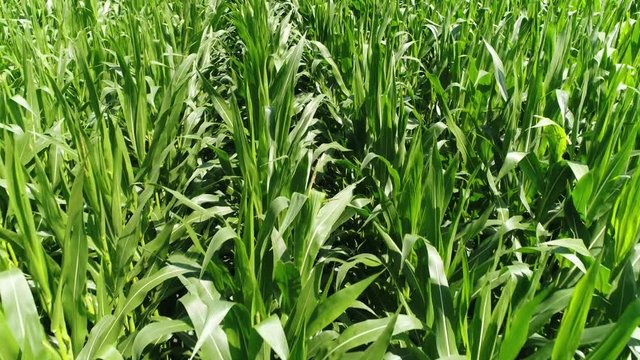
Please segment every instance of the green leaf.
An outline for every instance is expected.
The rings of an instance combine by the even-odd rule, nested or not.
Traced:
[[[454,332],[451,326],[452,310],[452,299],[442,260],[436,248],[425,242],[427,249],[431,296],[434,307],[435,319],[436,345],[440,357],[458,355]]]
[[[615,260],[616,265],[620,264],[626,259],[629,252],[636,245],[640,239],[640,171],[636,170],[631,180],[623,188],[614,206],[611,220],[614,230]]]
[[[499,357],[500,360],[511,360],[516,359],[522,348],[525,344],[529,336],[529,327],[531,319],[536,309],[544,297],[546,297],[547,293],[543,292],[531,300],[524,303],[515,310],[510,324],[505,333],[504,339],[502,339],[500,348]]]
[[[132,358],[135,360],[139,359],[147,345],[162,343],[160,342],[165,342],[170,339],[171,335],[178,332],[185,332],[192,329],[191,325],[182,320],[162,319],[161,320],[151,323],[142,328],[135,337],[132,347]]]
[[[211,240],[209,244],[204,257],[200,274],[200,277],[202,277],[211,259],[216,251],[227,241],[238,237],[235,231],[229,227],[224,227],[217,231]]]
[[[571,161],[567,161],[567,163],[572,171],[577,181],[581,180],[589,171],[589,167],[586,165],[578,163]]]
[[[26,259],[30,272],[36,282],[45,302],[44,307],[49,310],[51,308],[52,296],[49,281],[49,270],[47,265],[46,256],[36,230],[32,208],[26,192],[27,188],[24,172],[24,167],[20,160],[20,155],[14,151],[14,140],[12,136],[5,132],[5,137],[6,167],[5,171],[8,176],[7,181],[7,192],[12,213],[16,216],[18,225],[21,235],[24,239]]]
[[[629,341],[633,332],[640,326],[640,299],[637,299],[629,305],[615,324],[611,332],[606,337],[589,355],[586,359],[593,360],[618,358],[620,354],[624,349]]]
[[[289,346],[280,320],[276,315],[272,315],[254,327],[258,333],[264,340],[274,351],[278,355],[280,359],[286,360],[289,356]]]
[[[348,308],[354,305],[354,303],[360,295],[381,273],[378,273],[340,290],[323,301],[319,303],[311,317],[311,321],[307,324],[306,331],[309,334],[315,334],[331,323]]]
[[[198,321],[194,322],[194,326],[198,335],[198,340],[193,349],[190,359],[193,359],[194,357],[206,342],[212,344],[216,351],[214,353],[215,358],[224,359],[230,358],[226,336],[219,325],[234,304],[230,302],[217,300],[213,300],[211,304],[209,305],[206,319],[202,322]],[[189,314],[193,321],[192,313]],[[206,350],[203,354],[207,354]]]
[[[583,220],[586,220],[589,208],[589,203],[591,198],[594,185],[594,176],[592,172],[588,172],[580,178],[580,179],[576,184],[572,192],[571,193],[571,197],[574,205]]]
[[[19,358],[19,353],[20,349],[18,344],[13,334],[13,332],[5,316],[3,311],[0,311],[0,338],[2,338],[4,343],[0,348],[0,358],[5,359],[15,359]]]
[[[221,359],[231,359],[228,341],[226,335],[219,325],[222,320],[233,304],[225,301],[205,299],[200,298],[198,295],[190,293],[182,297],[180,301],[185,307],[198,336],[198,340],[193,350],[191,357],[192,359],[200,350],[202,358]]]
[[[343,331],[337,339],[336,343],[332,346],[325,357],[328,357],[333,354],[339,355],[356,347],[370,343],[379,338],[384,330],[391,321],[391,317],[387,317],[382,319],[376,319],[363,321],[350,326]],[[398,315],[396,321],[393,332],[394,335],[413,330],[422,329],[423,325],[416,317],[408,315]]]
[[[377,339],[368,347],[366,351],[362,354],[361,359],[366,360],[372,359],[375,360],[382,360],[390,343],[392,338],[395,325],[397,318],[397,314],[392,316],[390,320],[385,328]]]
[[[302,278],[305,279],[309,273],[309,269],[313,264],[319,250],[328,238],[333,227],[339,219],[347,206],[351,201],[353,197],[353,190],[356,185],[349,185],[324,204],[313,221],[313,225],[309,237],[303,245],[303,248],[298,257],[297,262],[300,266]]]
[[[580,337],[585,326],[590,307],[599,267],[598,261],[591,265],[586,275],[578,282],[568,307],[563,316],[553,349],[552,356],[552,360],[568,360],[572,359],[575,352],[579,345]]]
[[[59,286],[64,286],[63,307],[72,331],[72,343],[77,354],[84,344],[87,333],[87,321],[84,301],[88,260],[88,244],[84,227],[83,196],[84,174],[80,170],[78,175],[74,181],[68,206],[67,217],[67,225],[63,258],[62,274],[63,280]]]
[[[487,49],[490,53],[493,63],[495,71],[494,75],[498,85],[500,94],[505,102],[508,98],[507,86],[506,82],[504,66],[499,56],[493,47],[485,40],[483,41]]]
[[[521,152],[509,152],[506,157],[504,162],[495,181],[496,184],[501,179],[518,165],[518,163],[528,154]]]
[[[47,359],[51,358],[44,345],[47,342],[44,331],[40,322],[36,306],[27,282],[22,272],[14,268],[0,273],[0,297],[2,300],[3,311],[6,317],[6,322],[15,340],[19,345],[23,355],[29,354],[34,358],[38,358]],[[10,350],[11,341],[9,340],[7,351]]]
[[[135,283],[129,291],[127,298],[118,303],[118,307],[114,314],[103,317],[90,332],[89,339],[78,356],[78,359],[92,359],[109,345],[114,343],[120,334],[123,325],[122,322],[125,316],[130,313],[141,304],[148,293],[157,286],[170,279],[187,273],[189,270],[173,265],[169,265]]]

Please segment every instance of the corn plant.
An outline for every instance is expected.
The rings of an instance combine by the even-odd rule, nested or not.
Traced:
[[[640,88],[640,8],[635,0],[558,1],[272,0],[121,0],[49,1],[17,0],[0,4],[0,359],[576,359],[640,358],[640,171]]]

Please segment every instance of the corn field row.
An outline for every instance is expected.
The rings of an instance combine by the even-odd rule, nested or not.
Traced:
[[[12,0],[0,2],[0,359],[264,359],[415,359],[476,359],[640,359],[640,51],[640,3],[635,0],[440,0]]]

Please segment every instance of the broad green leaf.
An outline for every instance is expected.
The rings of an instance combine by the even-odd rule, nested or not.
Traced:
[[[495,72],[494,73],[496,81],[497,82],[500,94],[504,101],[507,101],[508,97],[507,87],[506,82],[504,66],[499,56],[493,47],[485,40],[483,40],[485,45],[491,56],[493,63]]]
[[[20,155],[15,152],[13,136],[5,132],[4,141],[4,149],[6,153],[6,157],[7,191],[12,212],[17,219],[18,227],[22,237],[27,258],[25,260],[28,265],[30,272],[43,294],[43,298],[46,303],[44,305],[46,309],[51,309],[52,295],[49,282],[49,270],[47,265],[46,256],[40,240],[37,234],[32,208],[26,192],[27,186],[25,181],[24,168],[20,160]]]
[[[44,345],[47,341],[39,318],[37,309],[28,284],[22,272],[14,268],[0,273],[0,295],[4,315],[12,336],[20,347],[23,355],[29,354],[35,358],[50,359],[51,356]],[[11,338],[9,338],[6,351],[10,351],[11,347]]]
[[[594,185],[594,176],[592,172],[588,172],[580,178],[580,179],[576,184],[571,194],[572,200],[575,207],[578,212],[579,212],[582,219],[586,221],[589,208],[589,203],[592,196],[593,189]]]
[[[436,341],[438,353],[441,357],[446,356],[457,355],[458,353],[454,332],[451,326],[452,310],[452,299],[442,260],[436,248],[426,242],[428,257],[428,264],[431,296],[434,307]]]
[[[535,311],[542,299],[546,296],[546,292],[544,292],[529,301],[521,305],[515,310],[510,324],[507,328],[504,339],[502,339],[500,348],[499,357],[500,360],[511,360],[516,359],[522,348],[526,343],[529,336],[529,329],[530,321]]]
[[[617,200],[613,209],[612,218],[612,224],[614,229],[615,261],[616,265],[622,263],[626,258],[630,250],[637,244],[640,239],[640,171],[636,171],[632,178],[624,187]]]
[[[77,354],[84,344],[87,333],[87,320],[85,311],[84,299],[86,283],[86,276],[88,261],[88,244],[84,228],[83,207],[83,200],[82,196],[84,181],[84,173],[80,170],[78,175],[74,181],[68,206],[67,223],[65,238],[65,248],[63,256],[63,263],[62,272],[63,282],[58,286],[64,286],[63,305],[65,312],[65,316],[68,320],[72,331],[72,343]]]
[[[234,304],[230,302],[215,300],[208,306],[208,311],[207,316],[203,324],[200,324],[196,321],[194,325],[198,334],[198,340],[195,345],[190,359],[193,359],[196,354],[203,346],[205,342],[212,344],[216,350],[214,354],[215,357],[224,359],[229,357],[228,345],[226,343],[226,338],[219,325]],[[193,318],[190,312],[189,316]]]
[[[565,359],[572,359],[575,352],[578,347],[581,333],[584,329],[590,307],[600,262],[596,262],[590,266],[586,275],[578,282],[570,302],[566,311],[563,316],[553,349],[552,360]]]
[[[397,318],[397,314],[391,317],[387,325],[376,340],[370,345],[362,355],[360,359],[365,359],[382,360],[384,357],[387,349],[390,344],[394,329]]]
[[[567,163],[571,169],[577,181],[581,180],[589,171],[589,167],[586,165],[578,163],[571,161],[567,161]]]
[[[151,290],[169,279],[185,274],[188,270],[177,266],[169,265],[154,273],[135,283],[129,291],[127,298],[120,301],[114,315],[104,316],[90,332],[89,339],[82,350],[78,355],[78,359],[91,359],[106,349],[107,346],[114,343],[120,334],[123,325],[122,322],[125,316],[131,312],[141,304],[146,296]]]
[[[495,181],[496,183],[517,166],[518,164],[527,154],[522,152],[509,152],[506,157],[504,162]]]
[[[274,351],[278,355],[280,359],[287,359],[289,356],[289,346],[280,320],[276,315],[272,315],[254,327],[256,330],[265,341]]]
[[[147,345],[162,343],[170,339],[171,335],[178,332],[185,332],[191,330],[192,328],[189,324],[181,320],[161,319],[161,320],[151,323],[142,328],[135,337],[132,347],[132,358],[135,360],[139,359]]]
[[[333,354],[340,354],[362,345],[370,343],[378,339],[381,334],[390,322],[391,316],[381,319],[366,320],[350,326],[343,331],[337,339],[335,345],[331,347],[326,356],[327,358]],[[393,332],[393,336],[405,332],[418,329],[422,329],[422,323],[416,318],[409,315],[398,315]]]
[[[617,358],[624,349],[629,341],[633,332],[640,326],[640,300],[636,300],[629,305],[613,327],[611,331],[602,342],[600,342],[593,352],[592,351],[586,359],[606,359]]]
[[[224,227],[217,231],[211,240],[207,248],[202,265],[202,268],[200,273],[200,277],[202,277],[211,259],[216,251],[227,241],[237,237],[236,232],[232,229],[228,227]]]
[[[328,238],[332,229],[344,211],[346,206],[352,201],[354,185],[350,185],[341,191],[335,196],[324,204],[313,221],[310,235],[306,241],[298,259],[298,264],[300,264],[301,274],[305,277],[316,258],[318,251]]]
[[[198,336],[198,339],[191,355],[191,359],[200,351],[202,357],[216,359],[230,359],[231,357],[227,336],[221,328],[220,323],[226,315],[233,304],[229,302],[217,300],[210,301],[207,299],[202,299],[198,296],[194,294],[188,294],[179,299],[185,307]]]
[[[362,264],[368,267],[379,267],[383,263],[376,257],[371,254],[366,253],[362,253],[355,256],[348,261],[341,265],[337,272],[336,279],[336,287],[340,287],[349,271],[358,265]]]
[[[3,311],[0,311],[0,338],[2,338],[4,342],[4,346],[0,347],[0,358],[7,359],[15,359],[19,358],[19,352],[20,350],[19,345],[14,337],[12,330],[5,316],[4,315]]]
[[[335,319],[347,309],[352,306],[360,295],[380,274],[376,274],[340,290],[319,303],[311,317],[311,319],[306,328],[308,334],[314,334],[318,332],[335,320]]]

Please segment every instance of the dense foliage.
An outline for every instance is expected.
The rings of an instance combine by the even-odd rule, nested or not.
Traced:
[[[502,1],[336,0],[17,0],[0,2],[0,359],[259,359],[574,359],[606,359],[640,357],[640,170],[639,4],[634,0],[506,0]]]

